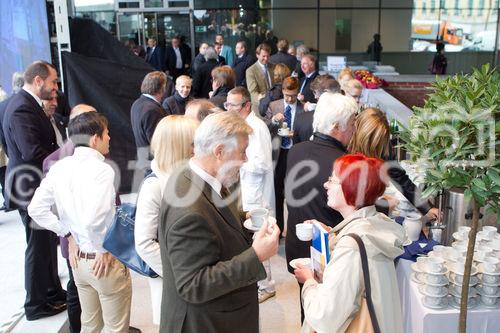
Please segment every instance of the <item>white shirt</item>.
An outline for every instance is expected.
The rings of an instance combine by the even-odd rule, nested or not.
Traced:
[[[269,88],[273,87],[272,86],[272,83],[269,71],[268,65],[265,65],[257,61],[258,65],[259,65],[266,80]],[[266,74],[267,72],[267,76],[266,78]]]
[[[73,155],[56,162],[51,168],[36,191],[28,208],[28,212],[35,222],[45,229],[52,231],[61,236],[65,235],[70,231],[81,251],[89,253],[100,252],[107,252],[102,246],[105,236],[113,221],[115,206],[114,172],[110,165],[104,162],[104,156],[94,149],[87,147],[77,147]],[[55,204],[59,217],[52,212],[50,207]]]
[[[208,183],[211,188],[218,194],[222,197],[221,195],[221,191],[222,185],[216,178],[209,174],[195,163],[192,158],[189,161],[189,166],[194,173],[195,173],[207,183]]]
[[[160,102],[153,96],[149,94],[141,94],[144,95],[146,97],[147,97],[160,104]]]
[[[182,69],[182,65],[183,66],[181,54],[179,48],[174,48],[174,51],[176,55],[176,69]]]
[[[253,128],[253,133],[249,137],[249,143],[246,152],[248,161],[242,165],[240,172],[241,198],[242,206],[244,211],[249,211],[253,209],[263,207],[269,209],[274,217],[275,206],[274,185],[271,136],[265,123],[252,112],[245,119],[248,125]]]
[[[307,80],[305,79],[308,79],[315,73],[313,72],[307,75],[306,76],[306,77],[303,82],[300,89],[300,94],[302,94]]]
[[[54,130],[56,138],[57,145],[60,147],[62,147],[64,143],[64,141],[60,132],[56,124],[56,121],[52,115],[49,119]]]
[[[42,100],[36,95],[32,92],[30,90],[26,89],[23,87],[22,89],[28,93],[35,99],[39,106],[43,108]]]

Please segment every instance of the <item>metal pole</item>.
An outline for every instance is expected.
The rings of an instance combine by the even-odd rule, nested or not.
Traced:
[[[62,52],[65,51],[71,52],[71,44],[69,27],[68,14],[68,5],[66,0],[54,0],[54,9],[56,28],[59,59],[59,71],[61,83],[62,90],[64,91],[64,76],[63,71]]]
[[[498,9],[497,11],[497,17],[496,34],[494,50],[493,57],[493,66],[496,67],[497,65],[499,51],[498,50],[499,44],[498,46],[498,41],[500,33],[500,12]]]

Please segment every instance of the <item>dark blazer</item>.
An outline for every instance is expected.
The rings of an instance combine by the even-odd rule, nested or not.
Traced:
[[[195,73],[193,78],[192,91],[194,98],[209,98],[209,93],[212,89],[211,78],[211,71],[219,65],[215,59],[210,59],[200,66]]]
[[[195,75],[194,74],[202,64],[206,62],[204,55],[203,56],[200,52],[194,59],[191,66],[191,76]]]
[[[310,161],[319,165],[319,172],[313,177],[307,177],[308,180],[299,187],[293,187],[294,179],[287,178],[285,185],[285,192],[287,196],[288,219],[287,223],[288,229],[285,245],[286,258],[288,263],[293,259],[306,257],[310,257],[310,242],[301,241],[297,238],[295,228],[296,224],[304,222],[306,220],[315,219],[327,225],[332,227],[344,220],[340,213],[327,206],[327,193],[323,186],[332,172],[333,162],[339,157],[345,154],[346,150],[340,142],[329,136],[315,132],[313,141],[306,141],[293,146],[288,153],[287,168],[287,176],[296,165],[304,161]],[[304,204],[299,206],[290,204],[293,200],[291,199],[299,200],[309,194],[312,190],[318,193]],[[307,173],[312,171],[309,167],[304,167],[299,170],[296,179],[302,177]],[[293,273],[293,268],[288,267],[289,272]]]
[[[155,68],[156,70],[165,71],[164,50],[160,46],[156,46],[153,52],[151,47],[147,48],[145,61]]]
[[[223,104],[226,102],[228,93],[231,89],[230,89],[226,86],[222,86],[217,89],[209,100],[213,103],[218,107],[222,109],[225,109]]]
[[[277,83],[270,89],[268,91],[265,96],[259,102],[259,112],[262,117],[265,117],[268,108],[271,102],[275,101],[276,100],[283,99],[282,85],[281,83]]]
[[[226,60],[223,56],[219,55],[218,56],[218,61],[217,59],[218,65],[219,66],[223,66],[227,64],[226,61]]]
[[[4,101],[0,102],[0,141],[2,145],[7,156],[8,156],[6,143],[4,134],[3,133],[3,120],[7,107],[8,104],[12,99],[14,95],[12,95],[5,99]]]
[[[184,115],[185,113],[185,107],[187,103],[191,100],[190,96],[189,96],[185,99],[180,96],[178,92],[177,93],[176,91],[174,95],[167,98],[163,101],[162,106],[168,115]]]
[[[263,120],[266,124],[270,130],[272,136],[277,134],[277,131],[281,124],[274,124],[271,120],[273,116],[279,113],[284,113],[284,103],[283,98],[278,100],[271,102],[266,112],[266,114]],[[295,126],[299,115],[304,112],[303,105],[297,99],[296,106],[296,112],[293,124],[287,124],[290,128],[291,125]]]
[[[295,119],[294,126],[293,130],[294,130],[293,142],[295,144],[306,141],[309,141],[313,133],[313,127],[314,111],[304,112],[297,115]]]
[[[30,94],[23,89],[13,96],[6,109],[3,121],[3,130],[9,155],[9,159],[7,167],[6,182],[5,201],[7,208],[26,208],[41,180],[42,166],[43,160],[50,154],[58,148],[54,130],[50,122],[42,108]]]
[[[311,75],[310,79],[305,76],[300,80],[299,88],[299,92],[302,85],[305,80],[306,82],[304,87],[302,90],[302,94],[304,95],[304,99],[302,102],[304,103],[309,102],[313,103],[317,103],[317,99],[314,96],[314,94],[310,87],[310,85],[313,81],[319,74],[317,70]]]
[[[278,51],[278,52],[270,57],[269,61],[274,64],[276,65],[280,63],[285,64],[290,70],[292,73],[295,69],[298,61],[297,61],[296,57],[284,52]]]
[[[189,55],[186,49],[179,46],[179,50],[181,55],[182,64],[182,68],[180,69],[176,69],[176,58],[177,60],[176,54],[173,47],[172,46],[168,46],[166,47],[165,56],[165,69],[169,71],[170,75],[171,75],[177,71],[186,72],[187,72],[186,66],[184,65],[188,64],[188,68],[190,63]]]
[[[233,332],[237,326],[239,333],[258,333],[259,311],[256,282],[266,277],[265,271],[251,245],[251,238],[242,228],[235,204],[228,204],[204,181],[187,166],[175,170],[167,183],[165,193],[176,193],[179,198],[189,196],[189,204],[178,205],[185,200],[170,202],[167,197],[160,208],[159,239],[163,269],[163,286],[160,332],[165,333],[177,332],[192,333],[204,332],[211,333]]]
[[[256,59],[247,53],[246,53],[241,57],[236,57],[236,58],[232,66],[233,70],[235,71],[236,77],[236,86],[241,86],[246,87],[246,71],[249,67],[255,63]]]
[[[158,123],[161,119],[167,115],[165,111],[160,104],[148,97],[141,95],[133,104],[131,108],[131,123],[136,145],[136,147],[149,147],[151,140],[151,138]]]

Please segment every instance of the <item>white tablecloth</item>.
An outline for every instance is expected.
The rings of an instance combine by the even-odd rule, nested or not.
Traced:
[[[405,333],[454,333],[458,332],[458,326],[459,310],[455,309],[450,306],[446,309],[442,310],[435,310],[424,307],[422,301],[422,295],[418,290],[418,285],[409,279],[412,271],[410,266],[412,262],[407,260],[400,260],[396,266],[397,277],[400,294],[404,328]],[[500,332],[500,309],[489,309],[480,304],[475,308],[468,311],[467,322],[467,332],[474,333],[496,333]]]

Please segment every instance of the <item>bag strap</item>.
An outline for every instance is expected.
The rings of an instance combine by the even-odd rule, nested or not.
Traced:
[[[344,236],[349,236],[355,240],[358,245],[361,259],[363,275],[365,287],[365,294],[367,305],[371,320],[373,328],[375,333],[380,333],[380,328],[376,316],[371,296],[371,287],[366,249],[362,240],[358,235],[353,233],[349,233]]]

